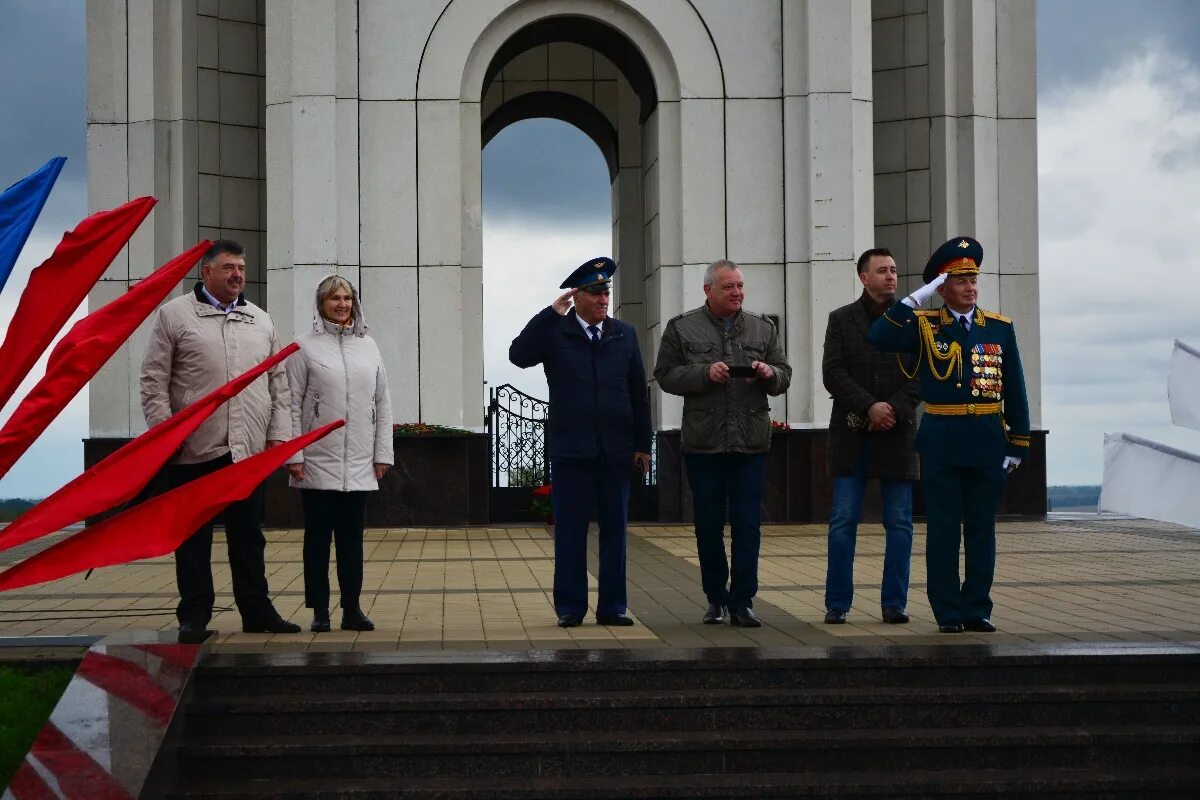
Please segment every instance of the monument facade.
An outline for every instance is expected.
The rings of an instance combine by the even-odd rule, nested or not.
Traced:
[[[702,301],[702,271],[718,257],[743,264],[753,309],[777,316],[795,374],[788,393],[772,400],[772,418],[824,428],[832,404],[820,380],[820,350],[827,312],[857,297],[856,254],[874,245],[892,248],[910,289],[933,245],[959,233],[977,237],[986,247],[980,304],[1012,317],[1023,341],[1034,428],[1040,427],[1034,0],[251,0],[88,0],[88,185],[91,211],[153,193],[159,205],[89,297],[94,308],[201,238],[234,237],[247,245],[248,296],[267,307],[284,337],[308,326],[313,286],[330,272],[345,274],[362,287],[393,383],[394,419],[472,427],[483,425],[481,148],[505,126],[531,117],[555,117],[577,126],[595,141],[608,163],[611,185],[616,314],[637,327],[650,364],[665,321]],[[133,338],[91,383],[90,436],[123,439],[144,430],[136,386],[145,332]],[[681,402],[651,386],[657,428],[679,427]]]

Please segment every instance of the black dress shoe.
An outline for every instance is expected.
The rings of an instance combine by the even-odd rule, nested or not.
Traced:
[[[212,632],[206,629],[206,625],[191,621],[181,621],[178,628],[178,642],[185,644],[197,644],[202,642],[210,636]]]
[[[761,627],[762,623],[760,619],[756,616],[750,608],[747,607],[743,608],[729,608],[730,625],[740,627]]]
[[[709,603],[702,620],[703,624],[712,625],[724,624],[726,620],[727,609],[722,605],[714,603]]]
[[[573,614],[563,614],[558,617],[557,623],[559,627],[565,628],[576,627],[582,625],[582,616]]]
[[[909,615],[902,609],[895,607],[884,607],[882,610],[882,619],[885,623],[892,624],[907,624],[910,620]]]
[[[330,614],[328,608],[315,608],[313,618],[310,628],[311,632],[329,632],[331,628]]]
[[[969,631],[976,632],[991,633],[997,630],[995,625],[987,618],[968,619],[964,624],[965,629]]]
[[[289,633],[298,633],[302,630],[299,625],[290,622],[277,615],[275,618],[257,622],[249,622],[243,621],[242,631],[246,633],[270,633],[274,634]]]
[[[376,628],[374,625],[359,608],[343,609],[340,627],[342,630],[365,631],[372,631]]]
[[[619,614],[596,614],[596,620],[597,624],[607,626],[632,626],[635,624],[634,620],[626,616]]]
[[[942,633],[962,633],[965,628],[961,622],[948,622],[946,623],[939,623],[938,630]]]
[[[824,618],[824,624],[845,624],[847,620],[847,610],[841,609],[828,609]]]

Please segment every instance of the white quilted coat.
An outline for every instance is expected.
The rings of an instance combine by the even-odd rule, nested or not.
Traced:
[[[391,403],[386,374],[378,347],[370,336],[355,292],[354,315],[349,326],[342,327],[325,319],[315,311],[312,330],[298,337],[301,350],[286,361],[291,393],[291,412],[293,437],[339,419],[346,419],[346,425],[311,445],[291,458],[288,463],[304,463],[303,480],[290,479],[290,485],[296,488],[347,491],[371,491],[379,489],[373,464],[394,464]]]

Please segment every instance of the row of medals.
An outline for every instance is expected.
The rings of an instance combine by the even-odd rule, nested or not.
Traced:
[[[971,396],[997,400],[1001,398],[1002,386],[1002,356],[999,354],[972,352],[971,357],[972,367]]]

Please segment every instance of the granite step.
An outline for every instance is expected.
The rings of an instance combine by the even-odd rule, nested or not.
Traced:
[[[700,731],[871,728],[880,729],[1010,726],[1059,726],[1101,724],[1187,724],[1200,718],[1200,683],[1193,684],[1064,686],[785,689],[676,691],[638,690],[616,692],[460,693],[396,695],[272,695],[253,697],[214,698],[200,694],[188,707],[188,730],[195,736],[242,735],[271,736],[299,732],[316,735],[449,734],[574,731]]]
[[[1086,728],[992,728],[912,731],[812,730],[705,732],[631,732],[588,734],[575,733],[441,736],[281,736],[266,740],[255,737],[194,738],[180,750],[181,776],[187,783],[217,773],[228,779],[287,779],[311,771],[318,764],[321,778],[382,779],[501,777],[589,777],[597,775],[648,775],[783,772],[862,772],[936,770],[947,765],[969,764],[977,770],[1001,770],[1018,763],[1026,769],[1080,768],[1117,769],[1187,767],[1200,751],[1200,723],[1188,726],[1098,726]]]
[[[709,800],[759,798],[958,798],[999,798],[1021,800],[1050,797],[1059,800],[1098,800],[1102,798],[1174,798],[1191,796],[1200,784],[1200,769],[1190,768],[1083,769],[1037,769],[908,771],[901,773],[766,773],[611,776],[595,774],[585,781],[556,777],[487,777],[464,779],[355,779],[313,777],[232,781],[221,775],[210,775],[168,795],[175,800],[226,800],[237,797],[270,800],[607,800],[705,798]]]
[[[208,658],[195,679],[204,694],[223,697],[277,695],[310,696],[327,692],[332,684],[346,694],[404,694],[488,692],[538,693],[571,691],[582,685],[596,691],[797,688],[1054,685],[1084,685],[1145,682],[1180,683],[1190,681],[1200,670],[1200,655],[1162,654],[1137,652],[1073,655],[996,654],[991,647],[907,648],[904,655],[859,656],[851,659],[804,657],[804,653],[772,657],[769,650],[733,650],[687,651],[672,657],[602,651],[587,659],[573,659],[558,651],[539,660],[536,653],[512,657],[494,654],[476,659],[414,661],[410,655],[361,653],[276,655],[260,654],[221,654]]]

